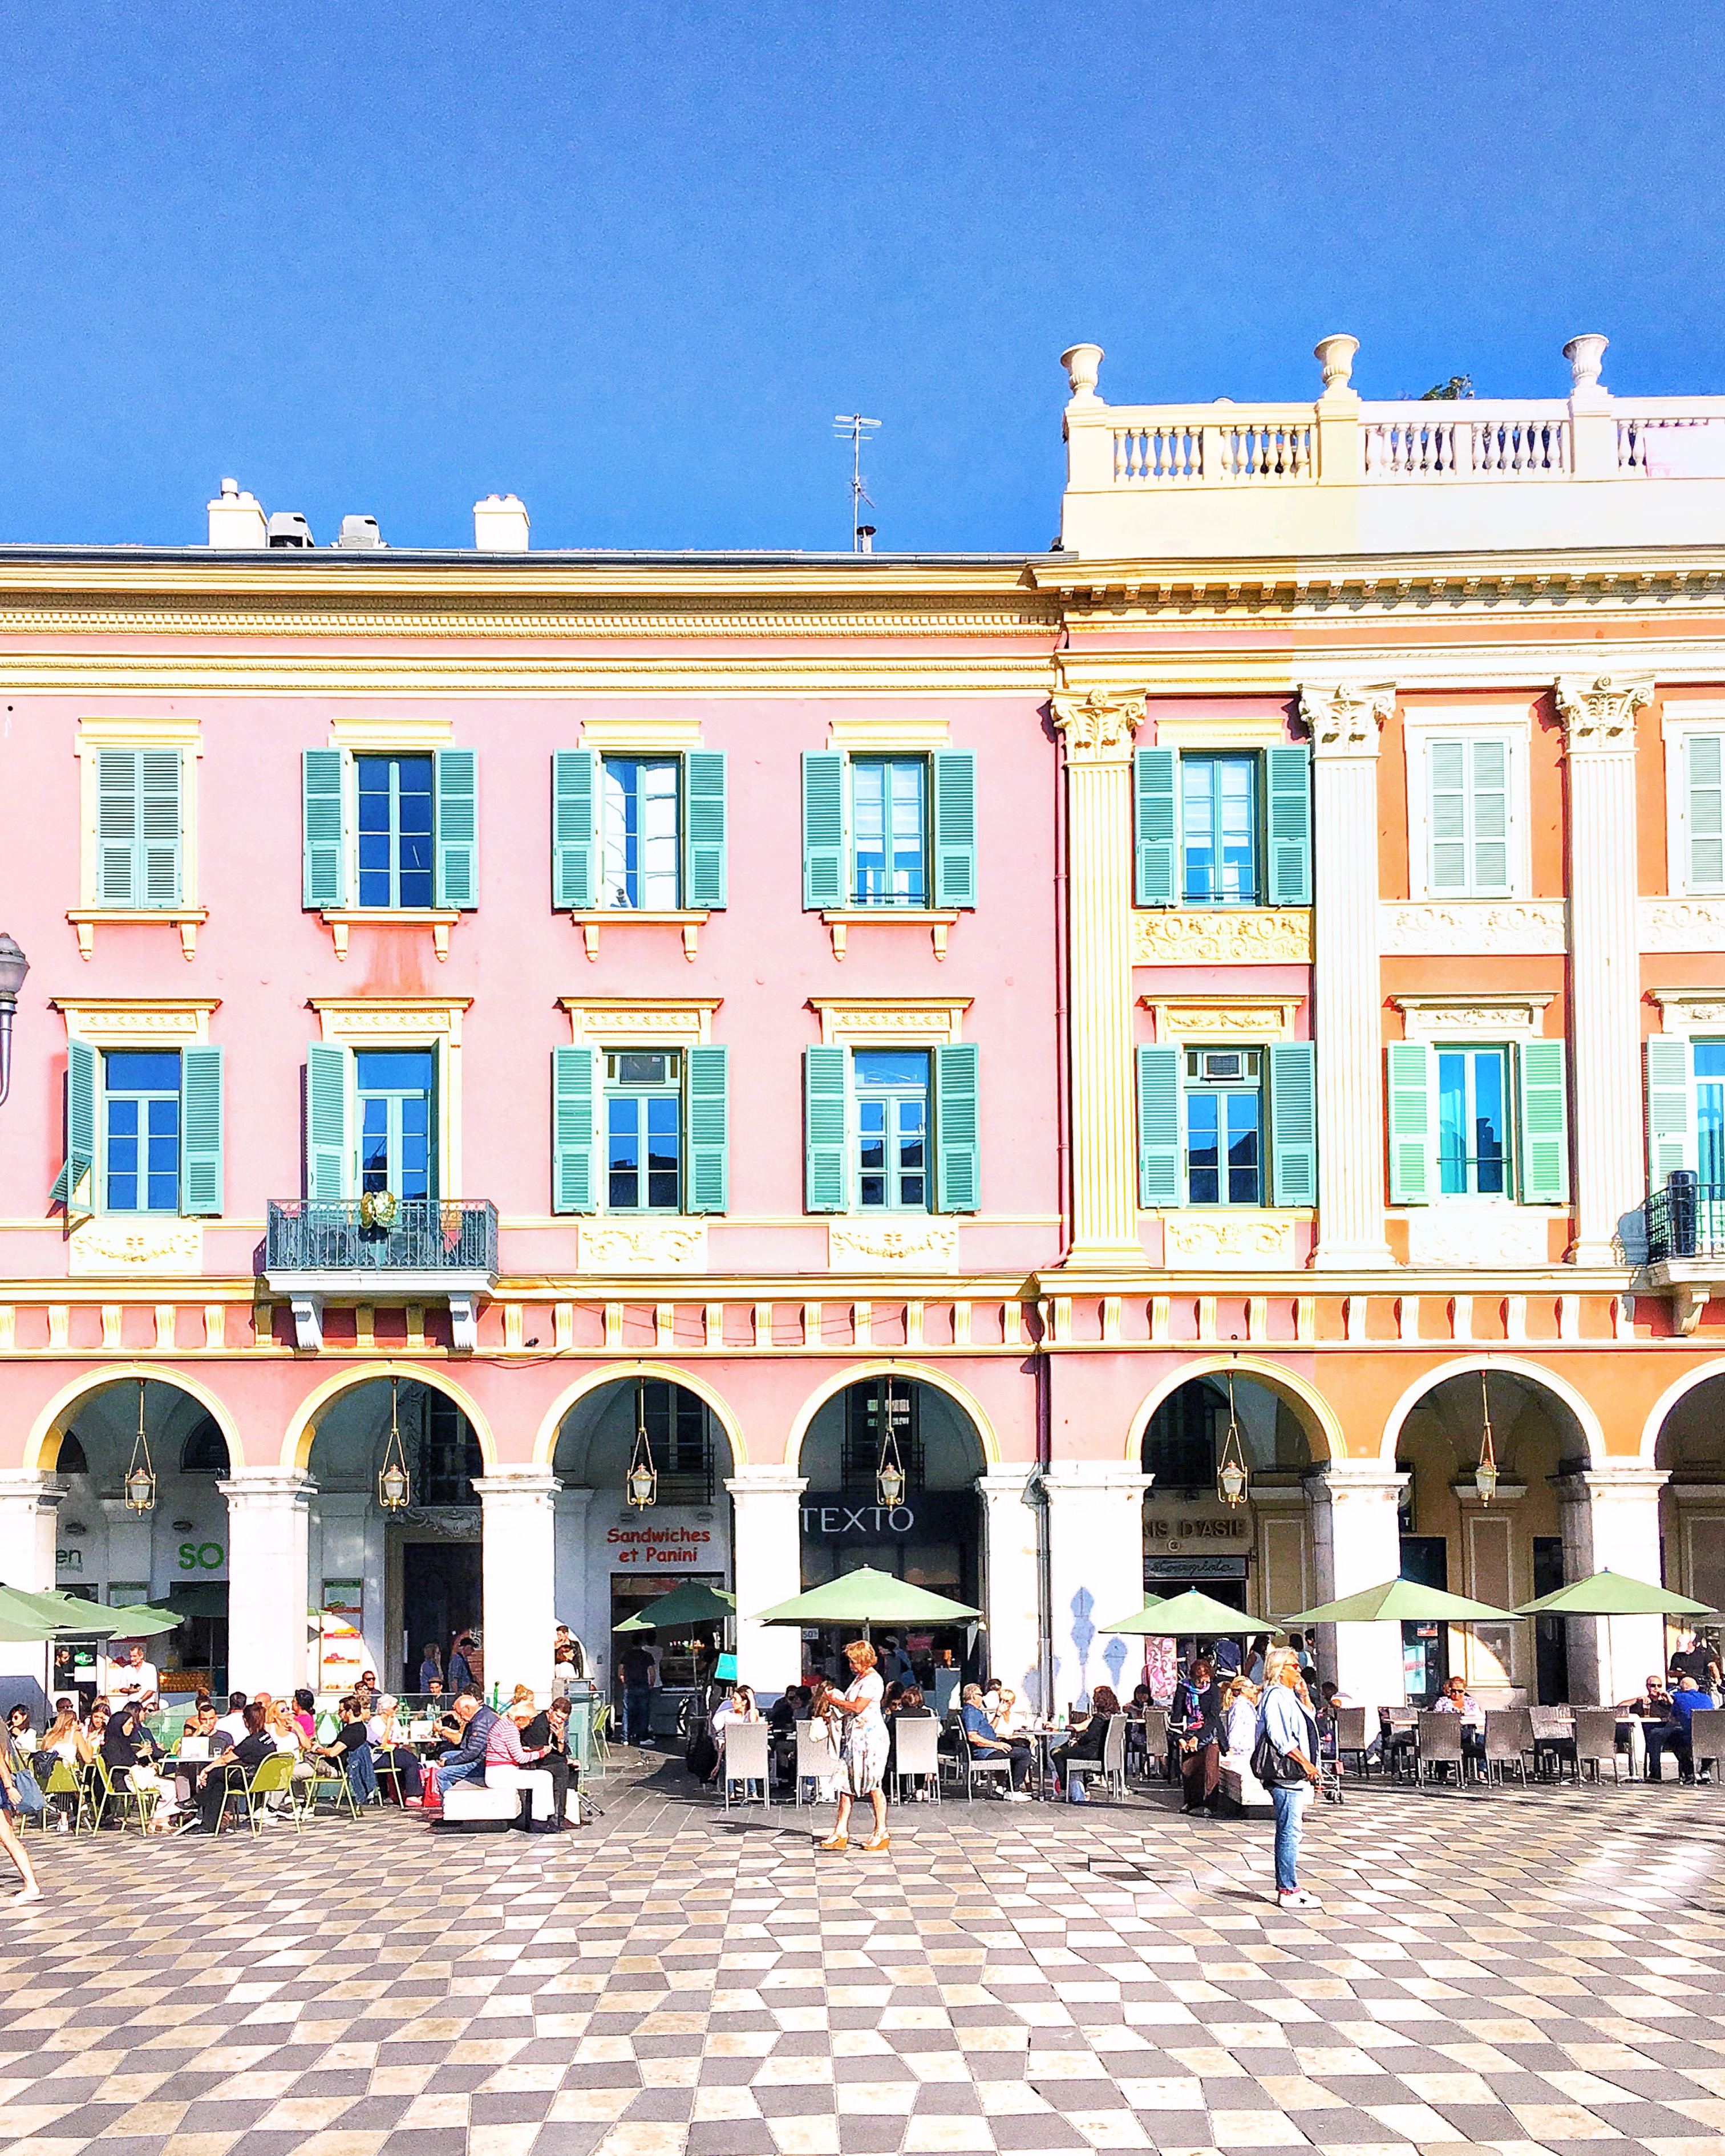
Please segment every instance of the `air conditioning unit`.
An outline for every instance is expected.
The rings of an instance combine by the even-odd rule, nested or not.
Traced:
[[[1240,1083],[1247,1077],[1247,1056],[1245,1051],[1204,1050],[1199,1054],[1200,1075],[1205,1083]]]

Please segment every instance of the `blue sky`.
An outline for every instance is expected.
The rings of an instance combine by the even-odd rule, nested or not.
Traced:
[[[1619,391],[1725,392],[1717,203],[1725,140],[1717,10],[1627,6],[1249,6],[783,4],[297,0],[292,5],[32,3],[0,30],[0,540],[199,542],[204,502],[224,471],[330,539],[343,511],[372,512],[397,545],[470,545],[475,497],[513,488],[529,502],[536,545],[825,547],[848,544],[847,451],[831,438],[831,414],[859,408],[886,423],[868,463],[882,547],[1036,548],[1055,532],[1061,471],[1060,350],[1082,337],[1106,347],[1102,391],[1114,401],[1312,394],[1315,338],[1345,328],[1362,340],[1355,386],[1393,397],[1466,371],[1481,394],[1561,394],[1563,339],[1583,329],[1611,336],[1604,379]]]

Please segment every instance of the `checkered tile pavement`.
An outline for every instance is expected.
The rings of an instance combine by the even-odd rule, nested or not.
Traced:
[[[0,2156],[864,2156],[862,2153],[1076,2149],[1421,2151],[1469,2144],[1513,2152],[1619,2149],[1716,2156],[1725,2137],[1725,1791],[1604,1788],[1480,1796],[1376,1788],[1309,1815],[1305,1874],[1323,1910],[1285,1914],[1267,1901],[1268,1829],[1180,1819],[1160,1794],[1086,1810],[951,1802],[898,1812],[891,1857],[815,1856],[806,1813],[724,1816],[688,1795],[680,1766],[629,1763],[603,1786],[604,1821],[561,1838],[436,1836],[409,1814],[204,1841],[31,1839],[48,1897],[0,1928]]]

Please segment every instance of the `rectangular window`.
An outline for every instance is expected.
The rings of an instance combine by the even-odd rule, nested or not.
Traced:
[[[675,911],[681,905],[680,791],[680,757],[605,757],[602,767],[603,905],[608,908],[649,911]]]
[[[1427,754],[1428,884],[1433,896],[1483,896],[1507,895],[1512,888],[1510,851],[1510,744],[1505,739],[1461,737],[1430,741]]]
[[[1725,1199],[1725,1042],[1696,1041],[1693,1045],[1695,1077],[1698,1178],[1706,1195],[1714,1202]]]
[[[1725,736],[1690,734],[1684,742],[1685,817],[1686,826],[1686,889],[1691,891],[1717,891],[1725,887]]]
[[[1183,898],[1187,904],[1209,906],[1253,906],[1260,903],[1258,757],[1246,755],[1183,755],[1179,760]]]
[[[177,1051],[115,1051],[104,1055],[105,1205],[110,1212],[177,1214],[180,1209],[181,1124],[181,1059]]]
[[[1188,1203],[1194,1205],[1260,1205],[1264,1201],[1260,1055],[1257,1050],[1189,1050],[1186,1055],[1185,1111]]]
[[[930,1056],[927,1051],[857,1050],[852,1057],[852,1075],[856,1101],[856,1204],[864,1209],[927,1210],[930,1207],[927,1155]]]
[[[435,1053],[427,1050],[356,1050],[354,1060],[359,1126],[359,1194],[386,1192],[408,1202],[436,1198],[434,1125]]]
[[[435,875],[434,760],[429,753],[393,756],[361,755],[356,758],[357,777],[359,905],[363,907],[383,909],[429,909],[433,906]]]
[[[1441,1050],[1436,1056],[1440,1190],[1443,1195],[1507,1195],[1510,1191],[1507,1055],[1502,1049]]]
[[[927,901],[927,762],[923,757],[856,758],[851,763],[853,855],[851,903],[856,906],[892,906],[924,907]]]
[[[616,1051],[607,1054],[604,1107],[607,1162],[607,1209],[613,1212],[680,1211],[682,1202],[682,1058],[676,1051]]]

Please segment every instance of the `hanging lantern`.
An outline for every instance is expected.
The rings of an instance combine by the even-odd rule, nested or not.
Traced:
[[[154,1509],[156,1482],[147,1440],[145,1409],[145,1380],[138,1380],[138,1422],[131,1460],[124,1480],[125,1501],[129,1509],[141,1517]]]
[[[1250,1487],[1250,1476],[1235,1410],[1233,1370],[1230,1367],[1228,1376],[1229,1419],[1217,1470],[1217,1489],[1222,1502],[1232,1508],[1244,1503]]]
[[[897,1444],[893,1414],[892,1380],[889,1377],[885,1382],[883,1408],[883,1424],[877,1461],[876,1493],[878,1504],[884,1509],[893,1510],[902,1502],[906,1481]]]
[[[625,1484],[626,1500],[631,1507],[644,1512],[656,1503],[657,1476],[650,1450],[644,1414],[644,1379],[637,1379],[637,1429]]]
[[[1482,1368],[1481,1374],[1482,1424],[1482,1439],[1481,1455],[1473,1474],[1481,1503],[1489,1505],[1497,1488],[1499,1475],[1490,1419],[1486,1373]]]
[[[396,1514],[407,1510],[411,1500],[411,1483],[398,1424],[398,1380],[391,1378],[391,1428],[377,1480],[379,1505],[388,1513]]]

